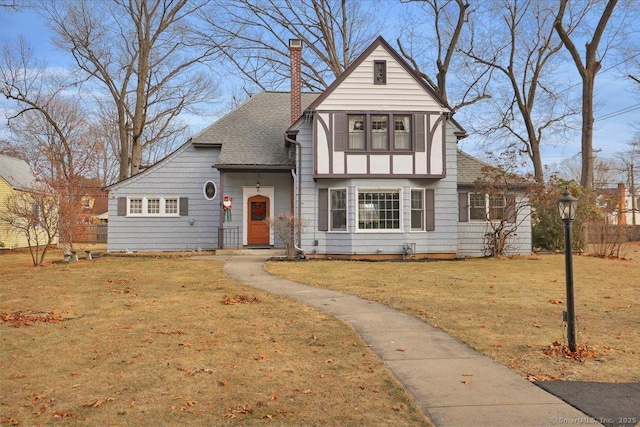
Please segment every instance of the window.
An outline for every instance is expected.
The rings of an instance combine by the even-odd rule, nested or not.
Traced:
[[[165,199],[165,208],[164,213],[167,215],[177,215],[178,213],[178,199],[174,198],[170,199]]]
[[[363,150],[366,148],[365,143],[365,115],[349,115],[349,149],[356,150]]]
[[[515,218],[511,218],[514,214],[515,199],[511,198],[510,204],[512,212],[508,212],[507,205],[507,198],[501,194],[497,195],[479,194],[471,193],[469,203],[469,220],[494,221],[515,221]]]
[[[134,214],[142,214],[142,208],[143,204],[142,202],[142,198],[132,198],[134,199],[129,199],[129,214],[133,215]]]
[[[144,197],[139,197],[137,198],[129,198],[127,202],[128,207],[127,216],[149,216],[153,217],[172,216],[181,216],[179,198],[170,198],[154,197],[150,198]],[[186,207],[186,198],[185,200],[185,209]]]
[[[397,150],[407,150],[411,149],[411,141],[410,137],[411,133],[411,123],[409,115],[394,115],[394,148]]]
[[[469,218],[472,220],[487,220],[486,207],[486,198],[484,194],[476,194],[472,193],[470,196],[470,200],[469,205],[470,213]]]
[[[371,117],[372,143],[372,148],[375,150],[388,150],[388,117],[385,115],[375,115]]]
[[[489,198],[489,219],[493,221],[494,220],[500,221],[506,219],[505,214],[505,199],[503,195],[490,195]]]
[[[329,229],[332,231],[347,231],[347,189],[330,189],[330,224]]]
[[[158,198],[150,198],[152,199],[147,199],[147,213],[151,215],[156,215],[160,214],[160,199]]]
[[[411,190],[411,231],[424,231],[425,227],[425,215],[424,194],[424,190]]]
[[[385,85],[386,83],[386,61],[385,61],[379,60],[381,61],[374,61],[374,84],[379,85]]]
[[[397,190],[381,190],[377,191],[364,191],[358,193],[358,230],[400,230],[400,192]]]
[[[217,193],[217,189],[216,184],[212,181],[208,181],[204,184],[203,189],[203,193],[206,199],[209,200],[213,200],[215,197]]]
[[[412,116],[409,114],[379,114],[362,113],[360,114],[347,114],[347,124],[348,128],[343,137],[348,140],[348,150],[367,151],[388,151],[392,150],[405,151],[412,149]],[[394,126],[390,129],[392,123]]]

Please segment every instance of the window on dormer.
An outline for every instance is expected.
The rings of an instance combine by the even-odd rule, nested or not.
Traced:
[[[393,119],[394,121],[394,148],[397,150],[407,150],[411,149],[411,121],[409,115],[394,115]]]
[[[386,83],[386,61],[374,61],[374,84],[379,85],[385,85]]]
[[[384,115],[372,115],[371,118],[372,142],[372,148],[375,150],[388,150],[388,116]]]
[[[349,149],[354,150],[365,150],[365,115],[348,115],[349,145]]]
[[[404,151],[409,151],[413,149],[412,120],[412,115],[407,113],[399,114],[385,114],[378,112],[372,113],[358,112],[354,114],[347,114],[347,129],[343,131],[343,136],[348,142],[346,149],[352,151],[377,151],[381,152]]]

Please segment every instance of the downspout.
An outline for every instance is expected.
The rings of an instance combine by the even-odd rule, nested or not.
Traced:
[[[296,173],[297,195],[297,214],[296,212],[297,222],[296,226],[297,228],[298,242],[294,241],[294,249],[300,254],[304,257],[306,257],[304,250],[300,247],[302,238],[301,215],[301,185],[302,187],[301,179],[302,179],[300,171],[301,167],[301,151],[302,147],[299,141],[289,138],[285,133],[285,143],[296,145]]]

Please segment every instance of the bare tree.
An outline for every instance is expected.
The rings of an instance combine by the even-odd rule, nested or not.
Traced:
[[[591,39],[585,44],[585,59],[583,63],[581,55],[564,22],[565,14],[567,7],[567,0],[560,0],[560,7],[557,13],[554,26],[564,45],[571,55],[582,80],[582,119],[581,132],[582,164],[581,185],[588,189],[593,189],[593,137],[594,109],[593,103],[596,75],[602,66],[601,62],[608,46],[600,50],[600,43],[608,23],[613,13],[618,0],[608,0],[601,14],[596,27],[593,32]],[[569,26],[579,24],[591,10],[592,4],[588,4],[585,8],[576,15],[570,17]]]
[[[518,155],[516,151],[505,151],[492,161],[499,166],[485,166],[482,170],[482,175],[474,184],[474,197],[480,198],[473,203],[470,208],[477,211],[486,220],[487,230],[485,234],[485,254],[492,257],[498,257],[506,255],[513,249],[513,240],[517,235],[519,228],[530,218],[530,205],[527,193],[536,187],[532,185],[529,177],[516,174]]]
[[[433,87],[441,98],[451,105],[453,112],[491,96],[485,91],[487,78],[490,73],[490,68],[486,67],[471,69],[460,61],[455,61],[464,28],[469,26],[469,21],[474,14],[470,7],[470,3],[465,0],[413,0],[406,13],[411,25],[406,25],[402,30],[403,34],[408,40],[403,42],[402,37],[396,38],[401,53],[409,62],[417,73]],[[454,65],[459,73],[458,80],[465,83],[456,85],[459,89],[455,91],[455,95],[451,96],[448,85],[448,76]],[[433,68],[435,76],[435,81],[424,69]]]
[[[174,127],[175,118],[181,113],[213,98],[216,88],[211,76],[203,66],[213,59],[217,48],[195,49],[191,31],[195,14],[208,1],[117,0],[113,2],[96,2],[88,0],[80,0],[72,2],[59,2],[41,1],[41,8],[47,16],[56,36],[56,46],[71,53],[91,88],[97,90],[99,102],[110,105],[110,120],[117,124],[119,168],[119,180],[138,173],[143,163],[143,151],[181,131],[182,127]]]
[[[299,38],[305,45],[302,56],[302,83],[306,89],[316,91],[325,89],[362,51],[379,32],[375,3],[343,0],[222,0],[201,14],[207,24],[201,28],[202,43],[222,50],[230,70],[262,90],[278,88],[282,84],[289,81],[290,72],[288,38]]]
[[[553,69],[557,67],[562,45],[554,30],[554,13],[543,2],[528,0],[515,2],[506,0],[484,11],[483,27],[477,26],[470,44],[464,47],[464,52],[471,60],[495,70],[493,76],[491,110],[494,117],[488,119],[485,111],[484,129],[476,126],[476,130],[491,140],[496,140],[506,144],[502,149],[511,146],[526,154],[533,168],[535,180],[540,183],[544,181],[544,172],[541,149],[549,135],[567,130],[567,120],[576,113],[567,91],[562,89]]]

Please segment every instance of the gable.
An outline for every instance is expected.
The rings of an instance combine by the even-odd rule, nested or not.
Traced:
[[[325,98],[316,108],[318,110],[373,109],[389,111],[450,111],[447,107],[440,104],[426,88],[415,79],[414,75],[410,72],[389,53],[383,46],[379,45],[350,73]],[[386,65],[386,84],[374,84],[374,65],[376,61],[383,61]]]
[[[355,108],[374,107],[378,109],[394,110],[403,109],[441,111],[451,111],[446,102],[439,97],[435,91],[427,82],[414,72],[408,64],[382,37],[378,37],[323,93],[309,106],[309,110],[348,109],[350,105]],[[386,64],[386,84],[374,84],[374,64],[377,60]]]

